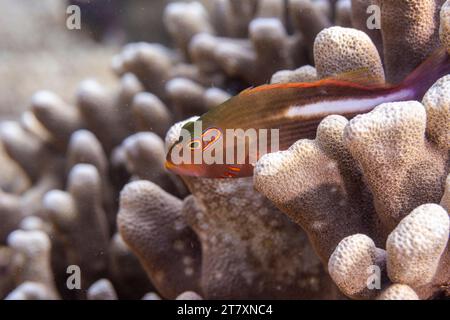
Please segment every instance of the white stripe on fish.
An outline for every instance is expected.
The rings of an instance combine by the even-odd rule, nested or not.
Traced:
[[[401,100],[409,97],[413,94],[412,90],[405,89],[385,96],[381,96],[377,98],[369,97],[371,98],[352,99],[328,101],[322,101],[310,104],[290,107],[284,115],[290,118],[303,117],[305,116],[309,118],[317,114],[351,114],[356,112],[361,113],[367,112],[373,109],[373,106],[392,101]]]

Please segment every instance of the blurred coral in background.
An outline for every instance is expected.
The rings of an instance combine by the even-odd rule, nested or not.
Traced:
[[[24,0],[20,1],[0,1],[0,11],[4,13],[0,22],[0,76],[3,80],[0,90],[0,118],[17,118],[29,104],[31,95],[36,91],[42,89],[53,90],[60,93],[60,95],[69,100],[79,81],[89,76],[94,76],[105,83],[113,84],[113,79],[109,71],[109,60],[116,49],[99,45],[95,43],[85,35],[75,30],[68,30],[66,26],[66,3],[59,0],[45,0],[39,1]]]

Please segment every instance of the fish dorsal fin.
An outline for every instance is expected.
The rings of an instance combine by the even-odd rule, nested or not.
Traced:
[[[385,84],[384,80],[380,79],[380,78],[375,76],[368,68],[361,68],[353,70],[337,74],[330,77],[328,79],[341,81],[345,81],[354,83],[371,87],[386,85]]]
[[[316,86],[318,85],[318,81],[314,82],[310,82],[298,83],[291,82],[293,83],[284,83],[266,84],[255,87],[250,87],[241,91],[239,95],[244,95],[256,92],[264,91],[273,89],[294,88],[311,87]]]
[[[270,84],[266,84],[255,87],[250,87],[242,91],[241,91],[240,95],[269,90],[273,89],[294,88],[305,88],[316,87],[322,85],[339,82],[342,83],[350,83],[364,87],[378,87],[386,85],[386,84],[383,80],[376,77],[366,68],[362,68],[342,73],[326,78],[315,81],[303,82],[278,83]]]

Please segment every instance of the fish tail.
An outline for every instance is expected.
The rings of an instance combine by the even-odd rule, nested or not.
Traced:
[[[450,73],[450,56],[444,48],[440,48],[435,51],[406,78],[400,86],[411,89],[414,91],[414,99],[420,101],[431,86],[440,78]]]

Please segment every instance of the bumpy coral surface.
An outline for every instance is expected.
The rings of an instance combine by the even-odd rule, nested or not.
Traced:
[[[169,3],[162,18],[172,39],[172,47],[142,42],[127,44],[110,62],[118,80],[113,89],[92,78],[80,83],[73,100],[49,91],[37,91],[30,100],[30,107],[19,120],[0,123],[0,156],[5,169],[0,174],[0,299],[83,299],[96,300],[141,299],[148,300],[171,299],[187,300],[240,298],[325,299],[423,299],[450,297],[449,209],[450,205],[450,76],[443,77],[428,90],[423,100],[389,103],[349,120],[337,114],[322,119],[314,140],[300,140],[287,150],[266,155],[257,162],[253,178],[218,180],[175,176],[164,168],[165,152],[178,138],[182,124],[216,106],[244,88],[270,82],[275,83],[312,81],[356,70],[366,70],[371,82],[399,82],[440,45],[449,51],[449,1],[379,0],[259,0],[240,1],[220,0],[214,1]],[[378,8],[381,16],[371,15],[369,6]],[[382,27],[371,29],[367,19]]]
[[[323,262],[327,263],[330,274],[342,291],[349,296],[362,298],[376,294],[376,290],[367,292],[367,269],[374,264],[386,270],[392,282],[405,284],[417,290],[418,295],[425,298],[447,289],[449,280],[447,243],[449,234],[448,213],[436,203],[445,202],[444,186],[449,170],[449,153],[447,136],[449,131],[440,119],[448,119],[445,93],[450,86],[450,77],[446,76],[436,83],[426,95],[423,102],[426,106],[418,102],[400,102],[380,105],[367,114],[357,116],[350,121],[338,116],[330,116],[324,119],[319,126],[315,140],[300,140],[288,150],[263,156],[255,168],[255,187],[269,198],[281,209],[305,229]],[[442,94],[444,101],[435,102],[436,90]]]

